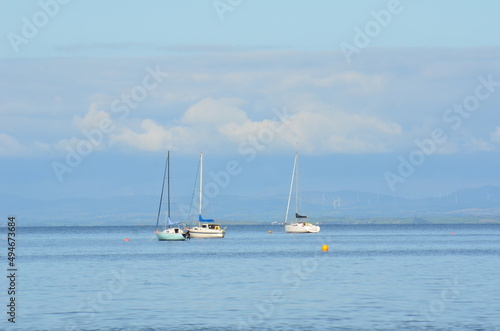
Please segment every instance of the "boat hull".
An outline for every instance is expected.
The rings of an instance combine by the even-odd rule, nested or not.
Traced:
[[[202,223],[200,222],[197,226],[186,228],[188,231],[191,238],[224,238],[225,234],[225,228],[221,228],[219,224],[213,223]]]
[[[290,224],[285,225],[285,232],[288,233],[317,233],[321,230],[319,226],[308,223],[298,222],[300,223],[296,223]]]
[[[215,230],[203,228],[195,227],[189,229],[189,233],[191,238],[224,238],[225,234],[225,230],[221,229],[222,230]]]
[[[159,232],[156,233],[156,234],[159,241],[183,241],[187,239],[188,233],[180,229],[176,228],[172,228]]]

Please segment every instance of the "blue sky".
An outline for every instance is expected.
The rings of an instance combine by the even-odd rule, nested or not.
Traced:
[[[68,1],[42,0],[38,1],[3,1],[0,13],[0,164],[0,192],[38,198],[95,197],[114,195],[157,194],[166,149],[172,150],[177,162],[180,192],[190,194],[199,151],[205,152],[207,173],[219,174],[236,161],[239,171],[220,190],[223,194],[264,195],[287,193],[295,143],[299,140],[303,175],[301,182],[306,190],[356,190],[412,197],[435,196],[468,187],[499,185],[500,139],[500,44],[499,1],[236,1]]]
[[[373,18],[372,12],[379,12],[393,6],[398,12],[391,14],[389,23],[373,41],[370,47],[476,47],[497,45],[495,33],[498,27],[497,13],[500,8],[500,4],[492,0],[475,1],[418,1],[414,0],[386,1],[265,1],[223,0],[149,1],[138,3],[134,1],[70,1],[35,1],[3,1],[0,28],[4,37],[9,32],[21,34],[24,18],[33,23],[35,15],[41,26],[37,35],[21,46],[18,53],[14,53],[7,37],[2,38],[1,57],[37,57],[78,55],[101,56],[141,56],[165,54],[165,47],[184,45],[221,45],[237,47],[248,47],[279,48],[312,51],[317,50],[338,50],[339,43],[353,41],[355,27],[364,28]],[[36,16],[41,10],[53,15],[46,22],[42,15]]]

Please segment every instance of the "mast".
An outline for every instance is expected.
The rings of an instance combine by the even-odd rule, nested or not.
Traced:
[[[203,181],[202,177],[203,161],[202,153],[200,153],[200,174],[199,191],[199,213],[200,219],[202,212],[202,185]]]
[[[295,208],[295,215],[297,221],[298,209],[298,181],[299,177],[298,164],[299,159],[298,152],[298,142],[297,145],[296,156],[296,160],[295,185],[295,201],[296,199]]]
[[[293,168],[291,182],[290,187],[288,200],[286,214],[285,220],[285,224],[287,224],[289,211],[290,203],[292,192],[295,174],[297,161],[298,153],[298,151],[296,151],[296,153],[294,161],[294,166]]]
[[[164,173],[162,187],[160,199],[158,212],[156,224],[155,229],[156,230],[158,229],[158,225],[161,209],[163,194],[164,190],[165,180],[167,173],[167,169],[169,161],[169,153],[168,151],[167,158]],[[170,198],[170,195],[169,196]]]
[[[169,150],[167,154],[168,176],[168,187],[167,191],[168,197],[168,211],[167,213],[168,219],[170,222],[170,158],[169,156],[170,154]]]

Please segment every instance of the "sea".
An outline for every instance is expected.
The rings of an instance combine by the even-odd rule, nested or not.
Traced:
[[[193,239],[181,242],[160,242],[155,239],[153,228],[144,226],[100,227],[20,227],[16,228],[15,263],[15,295],[8,295],[9,282],[8,249],[4,226],[0,246],[4,276],[0,284],[2,307],[0,329],[5,330],[332,330],[500,330],[500,224],[448,225],[323,225],[318,234],[287,234],[280,225],[229,225],[224,239]],[[9,299],[15,298],[15,323],[9,322]]]

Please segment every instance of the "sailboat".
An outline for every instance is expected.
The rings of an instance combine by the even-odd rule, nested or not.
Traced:
[[[168,150],[164,174],[159,206],[158,213],[155,230],[156,235],[159,241],[181,241],[185,240],[189,238],[189,232],[185,230],[178,226],[181,222],[172,222],[170,215],[170,153]],[[165,183],[165,177],[167,177],[168,187],[167,191],[168,199],[168,203],[167,220],[162,231],[158,231],[158,226],[161,210],[164,189]]]
[[[202,214],[203,180],[203,155],[204,154],[200,153],[199,170],[199,205],[198,222],[198,226],[187,228],[189,232],[191,238],[223,238],[225,235],[225,228],[221,228],[220,224],[215,224],[214,219],[203,219]]]
[[[298,214],[298,182],[297,178],[298,158],[298,147],[297,147],[293,169],[288,201],[285,219],[285,232],[290,233],[316,233],[320,231],[320,227],[309,222],[300,221],[303,219],[307,219],[309,217]],[[294,181],[295,181],[295,205],[296,209],[295,214],[295,221],[288,221],[288,218],[292,193]]]

